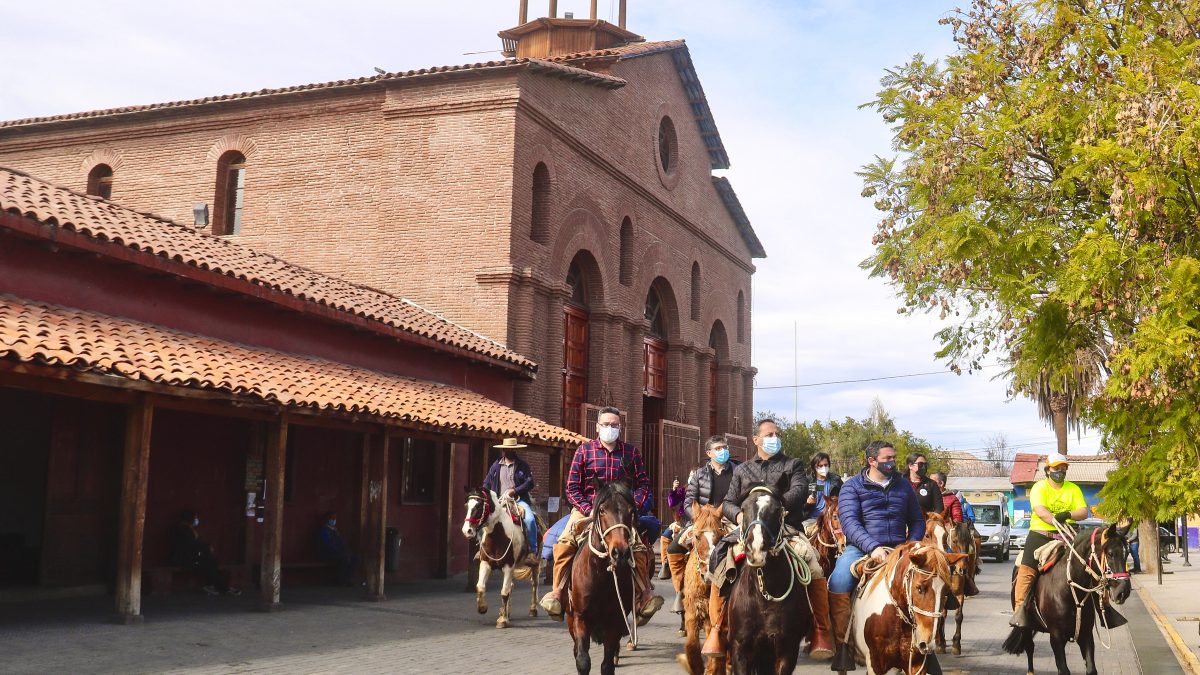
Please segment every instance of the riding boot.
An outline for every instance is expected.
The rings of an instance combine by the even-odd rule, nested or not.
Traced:
[[[666,553],[666,562],[670,570],[672,582],[677,592],[682,593],[684,585],[684,581],[688,554],[684,553],[679,554],[671,553]]]
[[[667,544],[660,542],[661,554],[660,567],[658,575],[658,580],[666,580],[671,579],[672,571],[668,564]]]
[[[1029,628],[1029,620],[1027,614],[1028,600],[1037,575],[1037,569],[1024,565],[1018,565],[1016,569],[1016,578],[1014,584],[1014,599],[1013,614],[1008,625],[1019,628]]]
[[[726,634],[727,629],[726,622],[726,608],[727,598],[720,595],[719,589],[714,586],[711,590],[709,600],[709,616],[711,624],[711,629],[707,635],[701,654],[706,657],[724,657],[727,651]]]
[[[652,584],[650,579],[652,554],[648,549],[635,549],[633,553],[636,562],[635,577],[635,589],[640,582],[640,593],[635,604],[637,608],[635,617],[638,626],[645,626],[657,611],[663,606],[664,600],[661,596],[654,593]]]
[[[563,611],[560,596],[566,577],[566,572],[569,567],[576,548],[573,544],[565,543],[558,543],[553,546],[553,573],[551,590],[541,599],[540,604],[553,619],[563,621]]]
[[[831,670],[841,672],[856,671],[855,661],[851,652],[850,644],[847,640],[851,617],[851,593],[827,593],[828,597],[833,637],[837,647],[831,666]]]
[[[926,675],[943,675],[937,656],[933,653],[925,654],[924,671]]]
[[[815,660],[826,660],[832,658],[834,651],[833,645],[830,639],[830,610],[829,603],[828,582],[826,578],[812,579],[808,587],[808,594],[813,616],[813,623],[814,627],[810,653],[811,658]]]

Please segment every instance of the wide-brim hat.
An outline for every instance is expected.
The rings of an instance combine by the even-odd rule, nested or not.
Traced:
[[[498,449],[519,449],[528,447],[527,445],[519,443],[517,438],[504,438],[501,444],[494,445],[491,447]]]

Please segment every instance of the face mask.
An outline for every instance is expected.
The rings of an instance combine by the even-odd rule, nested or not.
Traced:
[[[515,453],[511,451],[505,451],[503,456],[507,459],[512,460],[515,458]]]
[[[335,519],[328,519],[327,524],[331,527],[336,527],[337,520]]]
[[[198,517],[193,519],[192,524],[193,527],[197,527],[200,523],[200,521]]]
[[[822,478],[826,477],[828,473],[828,466],[823,466],[816,469],[817,475]]]
[[[781,450],[781,439],[778,437],[768,437],[763,439],[762,450],[769,456],[774,456]]]
[[[924,477],[927,475],[928,469],[928,465],[924,463],[917,463],[916,466],[918,475]]]
[[[729,461],[730,457],[730,451],[726,448],[721,448],[714,453],[713,459],[719,464],[724,465]]]
[[[619,427],[600,427],[599,432],[599,438],[604,443],[613,443],[619,438],[620,431]]]
[[[1063,483],[1065,479],[1066,473],[1065,469],[1058,471],[1052,471],[1048,474],[1051,480],[1057,483]]]
[[[895,471],[896,465],[895,460],[884,462],[878,462],[876,466],[877,469],[886,476],[890,476]]]

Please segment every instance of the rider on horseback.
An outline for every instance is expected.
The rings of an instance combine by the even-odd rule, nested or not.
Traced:
[[[650,499],[650,480],[639,450],[633,445],[619,440],[621,425],[620,412],[616,407],[607,406],[600,409],[596,427],[598,437],[578,447],[572,461],[565,492],[573,508],[567,525],[553,551],[554,560],[552,589],[542,598],[541,605],[556,620],[563,620],[563,610],[560,598],[567,571],[577,549],[576,530],[581,521],[590,518],[596,489],[594,478],[604,482],[631,481],[634,499],[639,509]],[[644,625],[663,604],[663,598],[654,593],[650,580],[650,571],[653,565],[651,554],[639,537],[635,537],[632,546],[636,567],[635,581],[640,591],[637,603],[637,625]]]
[[[1030,491],[1030,503],[1032,514],[1029,533],[1017,569],[1014,593],[1014,611],[1009,625],[1024,628],[1029,626],[1026,610],[1026,601],[1038,575],[1038,562],[1035,556],[1037,549],[1051,541],[1057,529],[1053,523],[1068,523],[1088,518],[1088,506],[1080,488],[1075,484],[1065,480],[1068,464],[1067,456],[1058,453],[1048,455],[1045,471],[1047,477],[1037,482]]]
[[[801,529],[806,508],[807,482],[802,461],[780,454],[781,440],[777,423],[770,419],[762,419],[756,425],[756,433],[753,438],[757,451],[757,457],[740,465],[733,472],[729,489],[725,496],[722,507],[726,518],[741,525],[742,505],[754,485],[780,486],[783,502],[788,514],[781,535],[798,555],[806,560],[812,579],[807,589],[814,616],[815,629],[811,654],[815,660],[832,658],[832,645],[829,638],[827,584],[816,552],[809,544]],[[714,629],[707,637],[702,653],[707,656],[720,656],[725,654],[725,598],[721,596],[721,579],[716,579],[712,585],[710,600]]]
[[[896,450],[889,441],[874,441],[865,449],[867,468],[845,482],[839,496],[839,516],[847,544],[829,579],[829,595],[832,612],[834,637],[839,645],[844,641],[850,621],[851,601],[850,595],[857,583],[851,568],[855,562],[869,555],[876,563],[884,563],[888,549],[908,541],[921,541],[925,532],[925,518],[917,501],[917,493],[903,476],[896,474]]]
[[[490,468],[483,482],[485,488],[495,493],[500,498],[508,497],[517,501],[524,510],[523,518],[530,554],[536,554],[538,540],[535,513],[531,505],[530,494],[535,485],[532,471],[528,463],[518,457],[515,451],[528,446],[519,443],[517,438],[504,438],[502,444],[491,446],[501,450],[503,454]]]
[[[810,472],[807,477],[809,494],[806,503],[805,532],[812,525],[824,510],[826,505],[826,497],[838,497],[844,480],[835,472],[830,473],[830,456],[824,452],[816,452],[810,460]]]
[[[964,522],[964,515],[959,500],[958,495],[953,492],[947,491],[946,486],[948,478],[946,472],[935,472],[932,477],[935,482],[941,491],[942,497],[943,513],[948,514],[954,523],[960,523]]]

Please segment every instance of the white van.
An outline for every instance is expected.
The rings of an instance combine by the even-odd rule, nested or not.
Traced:
[[[1010,559],[1010,550],[1011,544],[1009,536],[1010,522],[1008,514],[1008,498],[1006,494],[997,492],[964,492],[964,496],[974,510],[976,530],[980,533],[982,540],[980,555],[991,555],[997,561],[1006,561]]]

